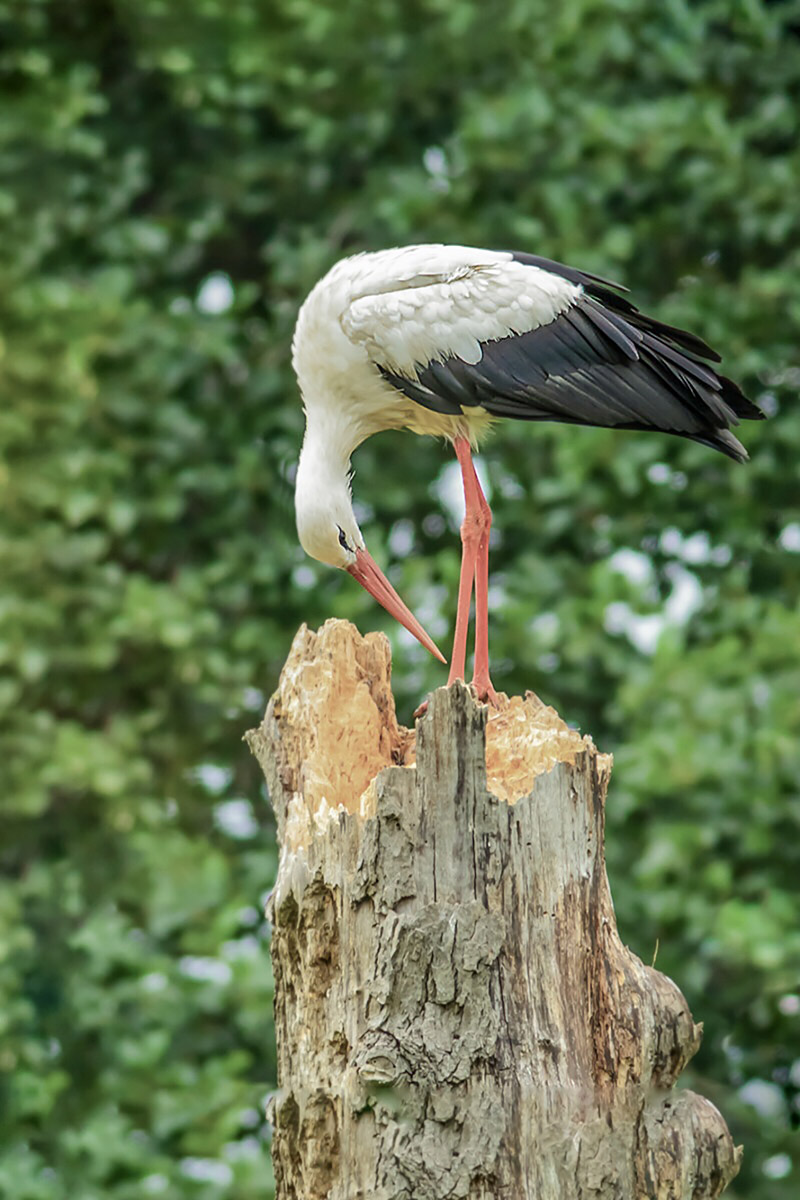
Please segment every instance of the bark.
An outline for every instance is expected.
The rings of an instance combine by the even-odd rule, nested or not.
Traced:
[[[300,629],[261,728],[247,735],[268,779],[281,847],[279,874],[271,902],[280,1091],[272,1106],[278,1200],[618,1200],[716,1197],[736,1172],[739,1158],[723,1119],[709,1101],[672,1086],[700,1043],[700,1033],[677,986],[634,956],[619,940],[604,862],[604,803],[611,762],[530,693],[491,713],[461,684],[435,692],[415,735],[397,724],[390,686],[390,651],[383,635],[362,636],[346,622],[329,621],[318,634]]]

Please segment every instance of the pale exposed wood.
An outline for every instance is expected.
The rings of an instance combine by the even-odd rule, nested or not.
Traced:
[[[621,946],[603,862],[604,803],[611,762],[532,695],[509,702],[488,720],[462,684],[434,692],[416,738],[395,721],[388,643],[380,634],[363,638],[348,623],[328,621],[318,634],[300,630],[263,724],[248,739],[267,776],[281,841],[280,869],[272,903],[280,1093],[274,1104],[274,1153],[279,1200],[635,1200],[717,1197],[737,1170],[738,1156],[720,1113],[706,1099],[672,1087],[701,1038],[678,987]]]

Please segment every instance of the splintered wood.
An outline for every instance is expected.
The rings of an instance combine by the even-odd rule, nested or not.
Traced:
[[[390,682],[391,662],[388,640],[380,633],[362,636],[347,621],[329,620],[317,634],[302,626],[293,643],[266,720],[280,721],[284,764],[282,783],[292,795],[280,844],[291,852],[305,845],[340,811],[372,817],[375,811],[375,786],[380,770],[395,765],[414,767],[416,760],[416,732],[398,724]],[[574,763],[575,755],[593,744],[567,725],[554,710],[529,691],[525,698],[500,696],[501,708],[489,710],[486,734],[487,787],[499,799],[511,804],[529,792],[537,775],[548,772],[558,761]]]
[[[388,643],[380,634],[363,638],[346,622],[328,621],[319,633],[300,630],[262,725],[247,737],[265,772],[278,825],[280,864],[271,905],[279,1091],[272,1105],[277,1200],[614,1200],[705,1200],[719,1196],[737,1169],[738,1156],[721,1115],[707,1100],[674,1086],[701,1035],[677,986],[626,950],[618,938],[604,860],[604,803],[611,762],[530,693],[488,713],[461,683],[434,692],[415,734],[397,724],[391,691]]]
[[[369,815],[368,789],[383,767],[403,763],[410,732],[398,725],[390,682],[390,660],[386,638],[378,633],[362,638],[349,622],[330,620],[316,634],[304,626],[298,631],[281,675],[280,685],[268,708],[264,724],[281,730],[280,786],[291,797],[286,814],[278,812],[280,848],[291,851],[307,845],[316,832],[324,832],[327,822],[340,811]],[[257,752],[259,730],[247,736]]]

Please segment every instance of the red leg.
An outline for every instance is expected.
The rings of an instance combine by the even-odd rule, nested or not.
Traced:
[[[456,624],[450,670],[448,678],[448,687],[457,679],[464,679],[466,658],[470,608],[478,548],[476,540],[465,533],[466,521],[462,526],[462,557],[457,607]]]
[[[480,699],[496,704],[497,697],[489,676],[488,647],[488,554],[491,511],[482,491],[472,460],[469,442],[466,438],[456,438],[454,447],[461,467],[465,499],[465,517],[461,527],[462,559],[455,637],[448,685],[455,679],[464,677],[469,611],[473,582],[476,590],[476,642],[473,684]]]
[[[478,549],[475,586],[476,594],[476,625],[474,671],[472,683],[479,698],[497,706],[498,702],[497,694],[490,679],[489,668],[488,636],[489,540],[492,518],[491,510],[481,488],[476,473],[475,481],[478,492],[482,519],[481,532]]]

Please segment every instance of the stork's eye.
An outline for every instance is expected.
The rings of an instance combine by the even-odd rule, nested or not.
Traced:
[[[338,539],[341,546],[346,550],[352,552],[352,550],[347,541],[346,536],[343,530],[340,526],[337,526],[339,533],[339,537]]]

